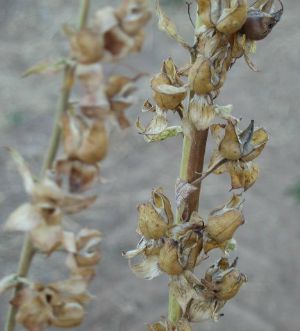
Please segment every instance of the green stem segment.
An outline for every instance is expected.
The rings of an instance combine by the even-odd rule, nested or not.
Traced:
[[[70,95],[74,82],[75,66],[68,64],[66,64],[64,72],[63,85],[61,92],[55,117],[54,125],[48,149],[43,164],[41,172],[41,178],[45,175],[46,171],[51,168],[56,156],[60,140],[61,131],[60,128],[60,119],[63,112],[67,109]],[[29,235],[26,235],[20,257],[18,269],[18,277],[26,277],[29,271],[33,257],[34,257],[35,251],[32,245]],[[90,0],[81,0],[81,4],[78,27],[79,29],[83,29],[86,25],[90,6]],[[16,322],[15,318],[17,311],[14,306],[10,306],[8,312],[4,331],[14,331]],[[16,287],[13,297],[13,299],[22,287],[22,284]]]

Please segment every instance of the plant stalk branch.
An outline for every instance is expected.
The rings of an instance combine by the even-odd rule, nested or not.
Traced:
[[[63,112],[67,109],[70,95],[74,82],[75,66],[68,64],[65,65],[63,83],[60,95],[52,132],[48,149],[42,166],[41,177],[45,175],[46,171],[51,168],[54,160],[56,156],[59,145],[61,132],[60,125],[60,119]],[[32,245],[29,235],[26,235],[23,245],[20,257],[18,269],[18,277],[26,277],[29,271],[33,257],[34,257],[35,251]],[[78,28],[82,29],[86,26],[90,4],[90,0],[81,0]],[[14,331],[16,322],[16,314],[17,312],[16,307],[10,305],[7,316],[4,331]],[[13,294],[13,299],[18,292],[22,287],[22,285],[18,285]]]

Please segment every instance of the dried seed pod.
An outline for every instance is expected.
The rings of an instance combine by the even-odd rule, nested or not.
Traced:
[[[151,83],[151,87],[153,90],[153,97],[158,107],[165,110],[169,109],[174,110],[179,106],[186,96],[186,89],[181,86],[177,86],[173,85],[171,81],[165,73],[160,73],[152,78]]]
[[[138,231],[147,239],[158,239],[163,238],[168,228],[167,224],[163,219],[157,212],[151,203],[143,203],[138,206]]]
[[[170,275],[178,275],[182,274],[184,270],[182,266],[179,261],[178,250],[178,245],[175,241],[168,239],[163,246],[160,251],[159,260],[158,264],[160,269]]]
[[[251,8],[248,12],[247,19],[245,23],[240,31],[243,35],[244,33],[248,39],[253,40],[261,40],[267,37],[267,35],[271,32],[273,28],[280,20],[283,13],[283,3],[279,0],[281,7],[278,11],[271,13],[267,12],[272,6],[274,0],[267,0],[264,6],[260,8]]]
[[[220,143],[219,147],[219,151],[222,156],[226,159],[231,160],[238,160],[241,158],[242,154],[239,138],[234,125],[231,121],[229,121],[225,129],[225,133],[224,137]]]
[[[119,21],[121,26],[122,30],[128,34],[128,35],[133,36],[137,34],[143,26],[145,26],[151,17],[151,13],[148,9],[148,0],[126,0],[115,10],[115,14]]]
[[[216,292],[216,297],[220,300],[229,300],[235,296],[238,292],[241,286],[247,281],[247,277],[236,268],[231,268],[224,272],[224,275],[220,275],[219,279],[215,281],[216,287],[215,286],[216,289],[215,294]]]
[[[219,243],[226,241],[232,238],[233,235],[240,225],[244,224],[244,219],[242,213],[238,210],[232,209],[220,215],[213,215],[209,216],[207,225],[206,230],[210,238],[214,240]]]
[[[103,38],[101,34],[97,33],[90,29],[86,28],[77,32],[71,31],[72,32],[67,34],[69,34],[72,56],[76,59],[75,60],[82,64],[89,64],[94,63],[100,61],[103,55]]]
[[[224,82],[226,75],[226,65],[225,60],[227,57],[222,53],[215,54],[213,58],[209,59],[202,55],[198,55],[197,59],[191,67],[189,71],[188,79],[191,89],[197,94],[201,95],[205,95],[217,90],[221,88]]]
[[[222,13],[217,23],[216,28],[219,31],[225,34],[232,34],[240,30],[241,28],[244,24],[247,18],[248,5],[247,0],[236,0],[231,2],[233,5],[228,8],[224,8]]]

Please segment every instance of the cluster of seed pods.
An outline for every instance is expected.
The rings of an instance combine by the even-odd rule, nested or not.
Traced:
[[[80,86],[81,95],[76,103],[69,103],[62,116],[61,123],[63,154],[55,161],[53,166],[38,180],[31,172],[26,162],[16,150],[8,148],[11,156],[14,161],[23,180],[25,190],[29,196],[29,202],[21,205],[8,217],[5,226],[6,231],[21,231],[26,233],[34,253],[44,254],[48,257],[58,251],[66,254],[65,263],[70,276],[66,279],[48,283],[36,282],[14,275],[5,277],[0,283],[0,292],[13,287],[21,288],[10,302],[16,309],[15,321],[30,331],[41,331],[51,326],[61,328],[72,328],[81,324],[86,316],[85,305],[93,299],[88,290],[88,285],[95,275],[97,265],[101,258],[100,248],[101,232],[95,229],[85,228],[75,232],[65,221],[65,215],[76,214],[90,207],[97,197],[84,195],[99,178],[100,169],[99,162],[106,157],[108,146],[107,118],[111,117],[117,121],[121,128],[129,127],[129,122],[124,113],[134,102],[133,93],[136,89],[135,82],[140,75],[132,78],[122,75],[113,75],[105,78],[102,71],[103,62],[116,61],[131,53],[140,51],[144,40],[144,28],[151,15],[148,9],[146,0],[123,0],[118,8],[107,7],[96,12],[89,27],[77,30],[69,26],[64,27],[70,43],[71,57],[68,61],[67,71],[74,73],[68,77],[65,88],[70,89],[75,83]]]
[[[256,41],[265,38],[280,19],[283,12],[283,4],[279,1],[280,9],[276,10],[276,2],[272,0],[259,0],[250,6],[247,0],[198,0],[198,23],[195,29],[195,43],[191,46],[180,36],[176,26],[157,3],[157,12],[159,19],[159,28],[190,52],[192,62],[179,69],[171,58],[165,60],[160,73],[154,76],[151,81],[154,103],[148,100],[144,104],[143,111],[151,112],[154,116],[151,122],[145,127],[138,121],[138,130],[146,136],[146,141],[158,141],[183,133],[187,139],[193,139],[191,132],[210,130],[217,144],[208,167],[197,180],[190,183],[178,178],[176,189],[176,205],[177,223],[169,200],[164,194],[162,188],[153,189],[151,201],[138,205],[138,234],[142,237],[135,249],[124,253],[133,272],[139,277],[151,279],[163,273],[168,274],[170,281],[169,286],[170,292],[180,307],[180,316],[175,320],[166,319],[148,325],[149,331],[191,331],[191,323],[209,319],[218,320],[224,305],[237,294],[247,277],[237,269],[237,259],[230,263],[230,253],[235,246],[234,233],[244,222],[242,211],[244,200],[244,192],[254,184],[259,174],[259,168],[253,161],[261,154],[269,138],[265,128],[255,127],[253,121],[243,130],[239,129],[239,120],[231,114],[232,107],[215,105],[215,101],[228,75],[229,70],[238,58],[244,57],[251,69],[256,70],[249,56],[255,49]],[[212,173],[219,174],[229,172],[233,194],[227,203],[211,211],[208,217],[204,219],[196,210],[187,210],[188,206],[187,202],[191,193],[197,189],[194,185]],[[195,270],[214,248],[220,250],[223,255],[205,273],[203,277],[198,277]],[[170,129],[167,118],[169,111],[179,115],[181,122],[181,129]],[[185,103],[188,95],[190,99]]]

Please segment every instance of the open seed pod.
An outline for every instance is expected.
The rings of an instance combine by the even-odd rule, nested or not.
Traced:
[[[234,297],[238,292],[243,283],[247,282],[247,277],[236,268],[237,259],[236,258],[232,264],[230,264],[227,258],[220,258],[217,262],[208,269],[202,282],[205,288],[203,291],[207,297],[214,298],[219,300],[223,300],[227,301]]]

